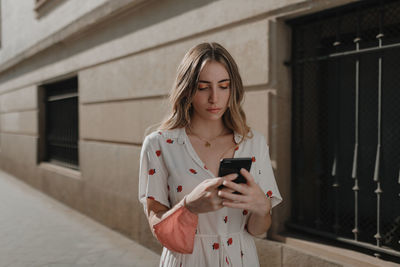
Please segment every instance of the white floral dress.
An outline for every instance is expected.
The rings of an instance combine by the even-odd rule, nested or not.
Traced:
[[[144,141],[141,154],[139,181],[139,198],[146,212],[146,198],[154,199],[164,205],[171,208],[194,189],[203,180],[214,177],[198,156],[192,146],[184,128],[155,132],[147,136]],[[235,266],[259,266],[258,256],[253,238],[246,230],[246,224],[250,214],[247,210],[235,209],[225,207],[217,211],[199,214],[193,250],[193,254],[183,254],[172,251],[164,247],[160,261],[160,266],[172,267]],[[253,138],[247,139],[236,147],[234,157],[251,157],[253,161],[250,172],[265,194],[271,196],[272,208],[282,201],[274,176],[269,155],[269,150],[264,137],[256,131],[252,130]],[[239,143],[242,137],[235,133],[235,142]]]

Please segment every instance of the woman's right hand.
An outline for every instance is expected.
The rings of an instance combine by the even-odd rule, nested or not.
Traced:
[[[223,177],[220,177],[207,179],[202,182],[193,189],[191,193],[186,196],[186,208],[193,213],[197,214],[202,213],[219,210],[224,207],[222,204],[222,198],[218,196],[218,191],[219,191],[218,187],[221,186],[224,180],[227,179],[231,180],[238,176],[237,174],[230,174]]]

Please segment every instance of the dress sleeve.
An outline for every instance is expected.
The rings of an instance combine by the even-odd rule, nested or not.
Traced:
[[[257,160],[256,169],[256,174],[258,177],[257,182],[261,189],[264,191],[265,195],[271,198],[271,202],[272,208],[279,204],[282,200],[279,190],[277,186],[271,163],[269,152],[269,148],[264,139],[261,147],[260,145],[261,151],[261,155],[259,160]]]
[[[170,204],[168,194],[168,185],[167,180],[168,176],[168,172],[163,161],[162,152],[159,146],[159,143],[156,137],[150,135],[146,137],[143,143],[140,159],[139,182],[139,199],[143,206],[146,213],[147,213],[147,198],[153,199],[166,206],[170,208]]]

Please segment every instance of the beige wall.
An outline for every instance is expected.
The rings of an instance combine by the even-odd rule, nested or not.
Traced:
[[[290,70],[282,64],[290,58],[290,30],[283,20],[351,1],[307,1],[303,0],[279,1],[233,1],[229,0],[213,1],[193,1],[170,0],[166,1],[149,1],[139,7],[134,5],[134,1],[125,1],[129,8],[106,21],[83,29],[78,25],[75,33],[69,35],[55,26],[50,30],[66,37],[62,42],[51,44],[40,53],[20,62],[14,68],[0,72],[0,167],[24,180],[31,185],[93,218],[159,252],[161,248],[152,236],[137,197],[139,153],[145,130],[160,121],[168,109],[167,94],[172,85],[177,66],[185,52],[193,45],[206,41],[220,42],[230,51],[237,62],[242,75],[246,91],[244,107],[250,125],[266,136],[271,149],[271,156],[278,184],[285,201],[274,210],[272,229],[270,233],[272,237],[284,229],[284,223],[290,214],[290,153],[291,97]],[[38,85],[74,74],[78,75],[79,93],[79,149],[80,171],[74,171],[48,164],[38,164]],[[278,251],[276,255],[290,255],[285,258],[275,256],[274,260],[283,266],[291,266],[290,257],[291,249],[260,240],[256,243],[260,249]],[[71,10],[61,7],[49,17],[64,11],[67,16]],[[86,8],[91,9],[109,1],[101,0]],[[262,265],[273,266],[266,257],[262,256]],[[32,44],[38,40],[27,37],[30,41],[20,40]],[[3,10],[13,4],[8,0]],[[18,49],[23,50],[28,46],[20,44]],[[64,4],[73,5],[76,1],[71,1]],[[331,266],[338,266],[332,261]]]
[[[0,78],[0,93],[35,84],[67,74],[80,71],[117,58],[141,53],[166,46],[217,32],[223,32],[227,29],[234,28],[252,21],[257,21],[261,19],[275,19],[277,15],[288,17],[298,14],[309,13],[351,1],[352,0],[322,1],[291,0],[285,1],[269,1],[257,0],[244,2],[240,0],[227,0],[213,1],[209,0],[197,1],[167,0],[169,1],[144,1],[149,4],[136,8],[126,4],[133,12],[119,6],[122,11],[105,22],[100,21],[89,25],[81,23],[72,28],[68,28],[68,34],[62,30],[51,36],[55,43],[48,42],[44,45],[38,45],[37,50],[42,51],[40,55],[29,57],[29,64],[22,64],[16,69],[4,70]],[[110,3],[125,2],[138,2],[134,0],[114,1],[109,0]],[[264,33],[260,33],[261,38],[271,38]],[[97,19],[100,11],[92,15],[93,19]],[[241,42],[236,39],[228,42]],[[90,21],[91,16],[87,16],[86,20]],[[66,37],[59,41],[59,36]],[[112,9],[107,5],[105,9]],[[11,80],[10,77],[19,77]],[[36,51],[34,48],[28,51]]]

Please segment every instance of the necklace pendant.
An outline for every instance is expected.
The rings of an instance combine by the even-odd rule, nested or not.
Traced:
[[[205,143],[205,147],[210,147],[211,145],[208,141]]]

